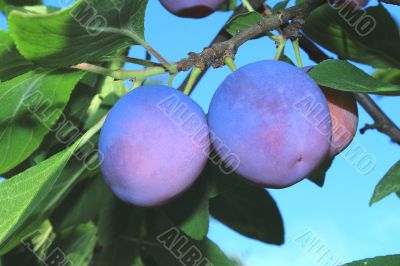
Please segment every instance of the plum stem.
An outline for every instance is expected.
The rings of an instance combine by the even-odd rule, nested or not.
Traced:
[[[234,59],[232,57],[228,56],[225,59],[224,64],[225,62],[225,65],[229,67],[232,72],[234,72],[238,69],[234,62]]]
[[[139,65],[146,67],[157,67],[155,66],[161,67],[162,65],[162,64],[150,61],[137,58],[133,58],[126,56],[105,56],[102,61],[119,61],[136,64]]]
[[[173,87],[173,82],[174,80],[177,75],[177,73],[173,74],[170,74],[168,81],[168,86]]]
[[[82,63],[77,65],[71,66],[71,68],[82,70],[88,72],[111,77],[115,79],[121,80],[125,80],[134,78],[136,80],[144,80],[149,77],[166,73],[168,71],[163,67],[152,67],[146,68],[142,70],[114,70],[95,65],[90,64],[86,63]]]
[[[278,46],[274,60],[279,60],[281,57],[285,47],[287,39],[283,36],[281,34],[280,40],[278,42]]]
[[[296,56],[297,63],[299,68],[302,68],[303,66],[303,64],[301,55],[299,45],[299,40],[297,39],[293,40],[292,41],[293,48]]]
[[[198,78],[201,74],[203,70],[202,69],[198,67],[194,67],[190,75],[189,81],[188,82],[183,92],[184,94],[189,95],[191,94],[193,87],[193,86]]]
[[[242,3],[245,8],[250,12],[254,12],[256,10],[252,7],[251,3],[247,0],[242,0]]]
[[[228,41],[231,36],[226,32],[225,27],[222,27],[209,46],[210,47],[215,44],[218,43],[225,41]],[[229,21],[236,16],[240,14],[243,14],[247,12],[247,9],[242,5],[240,5],[229,18],[226,23],[222,24],[225,25]],[[251,3],[253,7],[257,10],[262,8],[264,5],[265,0],[250,0],[249,3]],[[207,64],[204,69],[202,73],[197,80],[193,87],[195,88],[197,84],[205,74],[207,71],[211,66]],[[187,76],[180,86],[179,87],[179,91],[183,91],[191,75],[187,75]]]

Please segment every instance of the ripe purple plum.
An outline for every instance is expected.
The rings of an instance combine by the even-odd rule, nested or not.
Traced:
[[[218,154],[223,160],[227,149],[220,149],[227,146],[230,152],[236,154],[240,161],[235,171],[246,179],[254,183],[270,188],[284,188],[292,185],[304,179],[315,169],[319,166],[329,151],[332,128],[327,101],[318,86],[304,71],[284,62],[267,60],[254,63],[245,66],[228,76],[218,89],[213,97],[209,110],[208,120],[213,144]],[[225,145],[215,145],[216,141]]]
[[[207,16],[216,11],[226,0],[160,0],[161,4],[168,10],[173,14],[180,17],[193,18],[202,18]]]
[[[332,137],[329,154],[332,158],[344,150],[351,142],[355,135],[357,131],[358,125],[358,110],[356,101],[353,94],[349,92],[340,91],[329,88],[328,87],[320,86],[321,89],[327,99],[331,117],[332,123]],[[307,72],[311,71],[312,67],[311,66],[305,67],[302,69]]]
[[[127,94],[119,100],[110,112],[101,131],[99,143],[99,155],[102,159],[101,169],[106,182],[113,192],[122,200],[138,206],[148,207],[162,205],[173,199],[188,189],[199,176],[207,161],[210,144],[206,117],[202,109],[191,99],[179,91],[166,86],[156,85],[140,87]]]

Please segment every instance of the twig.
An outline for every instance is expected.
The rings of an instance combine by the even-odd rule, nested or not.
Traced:
[[[400,130],[394,123],[383,111],[373,100],[368,94],[355,93],[355,97],[357,100],[364,108],[374,120],[374,124],[370,125],[367,125],[359,131],[362,133],[369,129],[375,129],[382,133],[383,133],[389,136],[394,143],[400,144]]]
[[[217,43],[223,42],[228,40],[232,36],[223,28],[222,28],[213,40],[209,46],[211,46]],[[254,9],[259,10],[263,8],[265,0],[250,0],[249,2]],[[239,14],[240,14],[244,13],[248,11],[245,6],[239,6],[228,20],[228,21]],[[210,67],[211,66],[206,66],[202,73],[201,74],[193,85],[193,90],[197,85],[198,83],[206,73]],[[191,75],[188,75],[184,82],[183,82],[179,88],[180,91],[184,91],[189,80],[190,76]]]
[[[213,44],[211,47],[204,49],[200,54],[191,53],[188,58],[183,59],[176,63],[178,70],[186,71],[192,67],[196,66],[204,69],[204,67],[210,65],[216,68],[224,65],[224,60],[226,56],[234,57],[239,47],[247,41],[264,34],[269,31],[280,27],[289,23],[290,20],[300,15],[305,17],[310,11],[323,4],[326,1],[320,0],[311,0],[287,9],[281,12],[266,17],[253,26],[243,30],[229,40],[222,42]]]
[[[143,80],[148,77],[161,74],[166,73],[167,70],[163,67],[150,67],[140,70],[114,70],[86,63],[82,63],[77,65],[71,66],[71,68],[85,71],[111,77],[115,79],[121,80],[125,80],[133,78],[137,80]]]

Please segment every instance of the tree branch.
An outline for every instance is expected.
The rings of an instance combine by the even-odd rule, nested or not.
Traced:
[[[186,71],[194,67],[196,67],[203,71],[212,66],[215,68],[223,66],[226,58],[235,56],[239,47],[246,42],[256,37],[261,36],[272,30],[283,27],[290,27],[291,23],[298,23],[298,20],[307,16],[312,10],[325,3],[325,0],[308,0],[308,1],[277,13],[272,14],[264,18],[256,24],[241,31],[236,35],[230,39],[223,33],[215,38],[214,42],[209,48],[205,48],[201,53],[189,53],[189,57],[183,59],[175,63],[171,64],[164,60],[159,59],[163,64],[164,71],[159,67],[150,67],[140,72],[130,72],[122,70],[114,70],[106,71],[97,66],[85,63],[80,64],[72,67],[91,72],[111,76],[118,79],[138,79],[142,80],[150,76],[167,72],[167,70],[172,74],[182,71]],[[263,6],[264,1],[257,0],[253,0],[252,3],[256,7]],[[130,36],[130,33],[121,30],[117,32]],[[131,73],[139,75],[141,77],[132,76],[127,78]],[[243,7],[240,7],[237,12],[243,12]],[[148,44],[140,43],[143,45],[148,49]],[[181,86],[182,91],[187,86]],[[218,40],[225,40],[220,42]]]
[[[390,137],[393,142],[400,144],[400,131],[399,127],[395,124],[374,101],[368,94],[358,93],[354,93],[356,99],[360,104],[368,113],[374,120],[374,125],[367,125],[360,130],[361,134],[362,133],[369,129],[375,129],[384,134]],[[303,36],[300,40],[300,45],[305,52],[309,55],[310,59],[318,63],[319,63],[325,60],[330,59],[319,47],[307,38]]]
[[[382,133],[383,133],[389,136],[394,143],[400,144],[400,130],[388,116],[384,112],[373,100],[368,94],[355,93],[355,97],[357,100],[364,108],[374,120],[374,125],[367,125],[359,131],[362,133],[369,129],[375,129]]]
[[[222,28],[216,36],[212,41],[209,47],[217,43],[223,42],[229,40],[231,36],[225,29],[223,26]],[[263,8],[263,7],[265,0],[251,0],[249,1],[251,5],[255,10],[259,10]],[[240,6],[239,6],[228,20],[229,21],[230,20],[234,17],[240,14],[244,13],[248,11],[247,8],[242,5]],[[195,88],[196,87],[198,83],[206,73],[210,67],[211,66],[206,66],[195,82],[194,81],[193,88]],[[179,88],[180,91],[184,91],[190,78],[189,74]]]
[[[222,42],[213,44],[211,47],[204,49],[200,54],[190,53],[188,58],[183,59],[176,63],[178,70],[188,71],[193,65],[202,69],[210,65],[216,68],[224,65],[224,60],[226,56],[234,57],[239,47],[247,41],[264,34],[269,31],[273,30],[289,23],[292,19],[300,16],[305,17],[315,8],[326,2],[323,0],[311,0],[287,9],[281,12],[266,17],[253,26],[243,30],[229,40]]]

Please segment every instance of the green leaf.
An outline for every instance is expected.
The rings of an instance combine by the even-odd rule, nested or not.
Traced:
[[[97,237],[96,238],[97,230],[96,226],[91,223],[81,224],[77,226],[69,228],[63,231],[56,239],[53,245],[49,250],[50,254],[44,263],[50,265],[53,258],[51,254],[55,250],[62,252],[61,254],[65,257],[65,261],[69,261],[69,265],[86,266],[90,265],[90,262],[93,255]]]
[[[90,138],[99,131],[100,124],[93,128],[67,149],[36,165],[0,184],[0,213],[2,213],[2,218],[0,221],[0,248],[2,249],[13,234],[17,233],[23,229],[24,222],[33,217],[36,211],[43,212],[44,210],[40,208],[44,205],[51,205],[51,202],[57,199],[51,194],[57,191],[56,196],[68,190],[68,186],[64,187],[62,181],[73,182],[74,179],[69,176],[71,180],[60,179],[60,175],[70,159],[74,154],[78,157],[83,155],[75,152],[84,144],[87,143]]]
[[[0,82],[13,78],[32,69],[33,68],[33,64],[27,61],[20,55],[15,46],[14,42],[7,32],[0,30],[0,63],[1,61],[0,70]]]
[[[62,209],[57,209],[59,203],[77,182],[89,176],[95,175],[98,171],[92,171],[88,169],[86,163],[81,163],[83,162],[75,157],[81,156],[77,153],[68,163],[61,172],[56,183],[47,194],[45,198],[38,204],[33,212],[29,216],[21,226],[19,226],[19,230],[8,239],[6,244],[1,246],[0,250],[0,254],[6,253],[21,243],[21,239],[25,238],[29,234],[34,231],[52,214],[55,209],[62,213]],[[89,154],[83,151],[79,151],[85,156]],[[85,161],[94,160],[88,157]],[[69,215],[67,211],[64,215]],[[58,224],[57,224],[58,228],[62,227]],[[93,144],[91,141],[89,147]],[[75,221],[79,219],[77,216]]]
[[[54,212],[52,221],[54,226],[58,230],[61,228],[66,228],[75,225],[88,222],[97,218],[100,212],[100,208],[97,206],[104,206],[105,202],[113,195],[106,185],[102,177],[96,176],[95,178],[85,181],[68,194],[59,207]]]
[[[374,77],[379,80],[386,83],[390,83],[398,85],[400,85],[400,69],[380,69],[373,73],[373,75]]]
[[[324,5],[313,11],[306,21],[305,27],[303,29],[306,35],[323,47],[339,55],[340,58],[352,60],[361,63],[368,64],[377,68],[385,68],[389,67],[400,68],[400,37],[398,27],[396,23],[384,6],[380,5],[356,11],[350,9],[338,10],[328,5]]]
[[[238,32],[251,26],[255,25],[260,21],[264,18],[263,17],[260,13],[253,11],[254,12],[249,12],[237,15],[230,20],[229,20],[225,26],[226,31],[232,35],[233,36],[237,35]]]
[[[26,238],[22,240],[22,241],[25,246],[28,242],[29,240],[32,242],[29,245],[31,249],[39,259],[39,260],[43,260],[48,256],[47,252],[50,245],[48,244],[53,242],[55,238],[55,232],[54,234],[52,225],[49,220],[47,220],[42,223],[40,227],[35,231],[32,230],[31,232],[35,232],[31,235],[31,239],[27,239]]]
[[[87,112],[87,118],[85,122],[84,128],[89,128],[99,120],[103,116],[108,113],[112,106],[126,93],[127,89],[123,80],[116,80],[110,77],[100,77],[98,84],[96,87],[98,93],[92,99],[89,105]],[[109,63],[104,67],[111,69],[119,69],[123,68],[124,62],[116,60]],[[128,49],[124,49],[114,54],[117,56],[128,56]]]
[[[121,201],[114,196],[108,198],[106,202],[103,205],[98,222],[99,234],[99,244],[102,248],[99,256],[95,258],[95,265],[104,266],[114,265],[117,266],[133,266],[140,265],[140,256],[139,252],[142,247],[141,242],[141,238],[143,234],[145,226],[144,225],[145,214],[144,209],[129,205]]]
[[[364,93],[385,94],[400,94],[400,86],[393,84],[383,82],[374,78],[348,62],[341,60],[327,60],[314,67],[309,74],[318,84],[327,87],[338,90],[344,91]]]
[[[196,184],[183,195],[179,197],[173,202],[167,205],[163,208],[167,215],[174,223],[178,227],[188,236],[196,240],[202,240],[207,235],[209,227],[209,200],[207,187],[207,183],[205,179],[200,179]]]
[[[243,182],[235,188],[225,192],[214,198],[210,202],[210,206],[211,214],[217,219],[231,228],[248,237],[262,241],[262,242],[281,245],[284,241],[284,229],[282,217],[274,200],[266,190]]]
[[[385,256],[377,257],[369,259],[362,260],[350,263],[345,264],[342,266],[398,266],[400,263],[400,255],[388,255],[390,256]]]
[[[317,169],[312,172],[308,178],[310,181],[314,183],[320,187],[324,187],[323,186],[325,182],[325,179],[327,172],[331,166],[334,158],[329,158],[327,157]]]
[[[41,0],[0,0],[0,11],[1,11],[8,5],[20,6],[33,5],[40,4],[41,2]]]
[[[43,5],[37,5],[35,6],[7,6],[4,11],[5,11],[6,15],[7,15],[14,10],[17,11],[19,11],[28,14],[47,14],[58,11],[60,9],[52,7]]]
[[[370,201],[370,206],[375,203],[381,200],[391,194],[396,192],[400,194],[400,161],[399,161],[394,165],[393,165],[381,180],[376,187],[373,195]]]
[[[146,242],[149,244],[146,248],[156,262],[161,266],[192,265],[204,265],[233,266],[232,262],[220,249],[216,244],[207,238],[201,241],[197,241],[188,239],[183,234],[176,231],[176,228],[172,228],[156,236],[157,241],[153,240],[155,242]],[[163,235],[170,234],[170,240],[163,241]],[[193,260],[190,258],[196,258]]]
[[[0,155],[0,174],[4,173],[16,166],[23,161],[37,149],[45,137],[52,128],[60,116],[69,99],[71,93],[77,83],[85,73],[81,72],[40,70],[32,71],[0,84],[0,102],[3,106],[0,110],[0,145],[2,148]]]
[[[281,1],[276,4],[272,9],[273,13],[276,13],[285,9],[287,6],[289,2],[289,0],[283,0],[285,1]]]
[[[52,67],[59,67],[68,66],[84,62],[99,60],[102,56],[111,55],[118,49],[136,44],[144,44],[144,16],[147,0],[122,0],[118,1],[98,0],[78,0],[70,7],[51,14],[27,14],[22,12],[14,11],[9,14],[9,30],[21,54],[26,58],[43,66]]]

